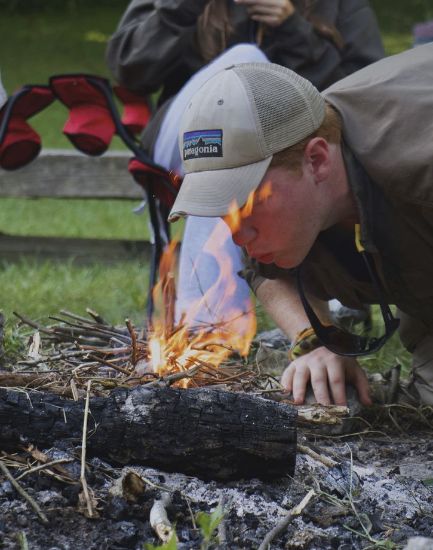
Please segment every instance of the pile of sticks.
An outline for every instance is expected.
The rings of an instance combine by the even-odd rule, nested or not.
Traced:
[[[112,326],[97,313],[88,308],[89,319],[64,310],[57,316],[48,317],[52,324],[45,326],[16,313],[21,324],[33,329],[27,353],[14,363],[12,370],[0,371],[0,387],[26,387],[43,389],[56,394],[75,398],[84,397],[87,380],[92,380],[92,394],[104,396],[117,387],[130,388],[139,385],[178,385],[183,379],[189,379],[188,387],[218,386],[233,391],[266,391],[273,383],[270,376],[261,372],[256,364],[248,364],[236,354],[217,368],[211,363],[193,357],[186,368],[177,364],[176,357],[171,358],[170,367],[163,376],[152,371],[149,361],[148,329],[136,329],[128,319],[124,327]],[[174,327],[173,334],[182,328]],[[213,327],[209,326],[207,330],[211,331]]]

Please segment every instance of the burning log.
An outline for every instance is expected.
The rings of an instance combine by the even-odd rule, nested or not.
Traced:
[[[293,475],[296,455],[296,410],[290,406],[245,394],[199,388],[192,389],[154,388],[137,387],[131,390],[117,389],[107,398],[91,397],[88,425],[87,453],[121,464],[132,463],[150,466],[169,471],[177,471],[207,479],[231,479],[243,477],[270,478],[286,474]],[[3,447],[15,445],[25,439],[39,446],[52,446],[61,438],[77,445],[81,443],[84,409],[84,400],[74,401],[48,393],[0,389],[0,440]]]

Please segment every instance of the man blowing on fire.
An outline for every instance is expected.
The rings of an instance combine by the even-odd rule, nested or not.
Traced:
[[[179,136],[186,175],[169,219],[185,215],[223,217],[230,226],[235,243],[243,247],[250,258],[244,274],[262,304],[292,341],[292,359],[281,380],[298,405],[303,402],[310,383],[318,403],[346,404],[346,382],[355,386],[362,404],[371,404],[368,381],[356,357],[377,351],[399,326],[401,339],[413,356],[410,394],[417,402],[433,405],[433,44],[428,44],[378,62],[342,80],[321,93],[298,74],[276,64],[247,64],[232,66],[213,77],[195,94],[184,115]],[[379,304],[384,322],[383,334],[376,338],[353,335],[328,324],[315,306],[334,297],[350,308],[361,308],[363,303]],[[387,304],[396,304],[400,320],[395,319]]]

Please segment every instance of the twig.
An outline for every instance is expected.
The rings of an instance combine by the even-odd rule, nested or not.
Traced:
[[[298,415],[298,420],[313,424],[341,424],[344,417],[347,417],[349,413],[348,407],[336,405],[321,405],[316,403],[311,405],[305,405],[297,407]]]
[[[172,524],[168,518],[166,509],[171,503],[171,496],[167,493],[163,493],[160,499],[155,500],[150,512],[150,524],[162,542],[167,543],[172,538],[174,531]]]
[[[164,313],[164,328],[165,338],[168,339],[171,335],[173,331],[174,324],[175,308],[176,296],[175,281],[173,272],[169,271],[166,274],[162,283],[162,293]]]
[[[89,345],[83,345],[79,344],[79,348],[84,351],[95,351],[109,355],[118,355],[122,353],[126,354],[130,352],[130,347],[128,346],[111,348],[111,347],[102,348],[100,347]]]
[[[185,371],[181,372],[177,372],[167,376],[159,378],[156,380],[143,384],[143,387],[150,387],[155,386],[162,383],[169,383],[169,385],[175,382],[185,378],[192,378],[195,374],[198,371],[203,367],[199,364],[198,366],[189,368]]]
[[[127,369],[123,368],[108,361],[98,357],[98,356],[91,354],[89,354],[89,359],[96,361],[100,362],[99,363],[112,368],[117,371],[129,376],[131,373],[131,371]]]
[[[26,535],[24,531],[22,531],[17,534],[17,539],[20,546],[20,550],[29,550],[28,542],[27,539]]]
[[[65,316],[81,322],[91,324],[92,322],[91,320],[87,318],[73,313],[68,311],[69,310],[62,310],[64,309],[60,310],[60,314],[61,314]],[[102,323],[100,324],[104,324],[106,323]]]
[[[90,518],[94,517],[94,512],[89,492],[85,475],[86,459],[87,426],[88,422],[89,405],[90,397],[90,393],[92,381],[88,379],[84,414],[83,425],[82,445],[81,454],[81,464],[80,481],[82,486],[83,492],[87,507],[88,514]]]
[[[103,317],[102,317],[96,312],[90,308],[86,308],[86,312],[98,323],[104,325],[108,325],[108,324],[104,319]]]
[[[222,518],[218,526],[218,537],[219,545],[223,546],[227,544],[228,540],[227,539],[227,527],[225,519],[225,515],[224,511],[227,504],[227,498],[223,493],[219,500],[219,506],[223,513]]]
[[[47,463],[41,464],[30,469],[25,471],[15,478],[16,482],[17,481],[23,478],[28,475],[51,467],[58,464],[67,463],[71,462],[74,460],[71,458],[63,458],[65,459],[60,459],[52,461]]]
[[[337,466],[338,463],[330,458],[321,454],[317,453],[310,448],[306,446],[298,444],[297,447],[298,451],[309,456],[315,460],[320,462],[326,466],[330,468]]]
[[[193,529],[196,530],[197,528],[196,520],[192,510],[189,497],[185,495],[182,495],[186,502],[190,516]]]
[[[101,317],[96,318],[94,315],[96,313],[89,309],[86,309],[87,313],[93,317],[97,323],[89,319],[70,312],[66,310],[61,310],[60,313],[65,316],[87,324],[90,326],[95,326],[96,324],[101,325],[106,328],[113,331],[121,331],[121,329],[118,329],[112,325],[107,324]]]
[[[10,473],[6,465],[0,459],[0,469],[16,490],[30,505],[36,513],[40,519],[43,524],[48,525],[49,523],[48,519],[34,499],[26,492]]]
[[[53,331],[49,329],[46,329],[42,327],[36,323],[21,315],[16,312],[12,313],[17,317],[25,324],[45,334],[52,335],[53,335]]]
[[[258,550],[269,550],[271,542],[282,532],[286,529],[293,517],[301,514],[312,498],[316,493],[311,489],[305,496],[299,504],[290,510],[288,512],[286,516],[266,535]]]
[[[137,361],[137,339],[135,331],[130,320],[126,318],[125,322],[131,339],[131,362],[134,367]]]
[[[53,362],[61,359],[65,359],[83,356],[87,355],[88,352],[83,349],[83,350],[68,351],[60,352],[57,354],[39,358],[40,359],[26,360],[21,360],[16,362],[17,365],[22,365],[35,366],[43,362]]]

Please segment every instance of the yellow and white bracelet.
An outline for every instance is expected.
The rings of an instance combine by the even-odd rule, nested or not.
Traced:
[[[304,328],[300,333],[298,333],[291,346],[288,353],[289,359],[292,361],[299,357],[307,354],[313,350],[323,345],[317,336],[312,327]]]

